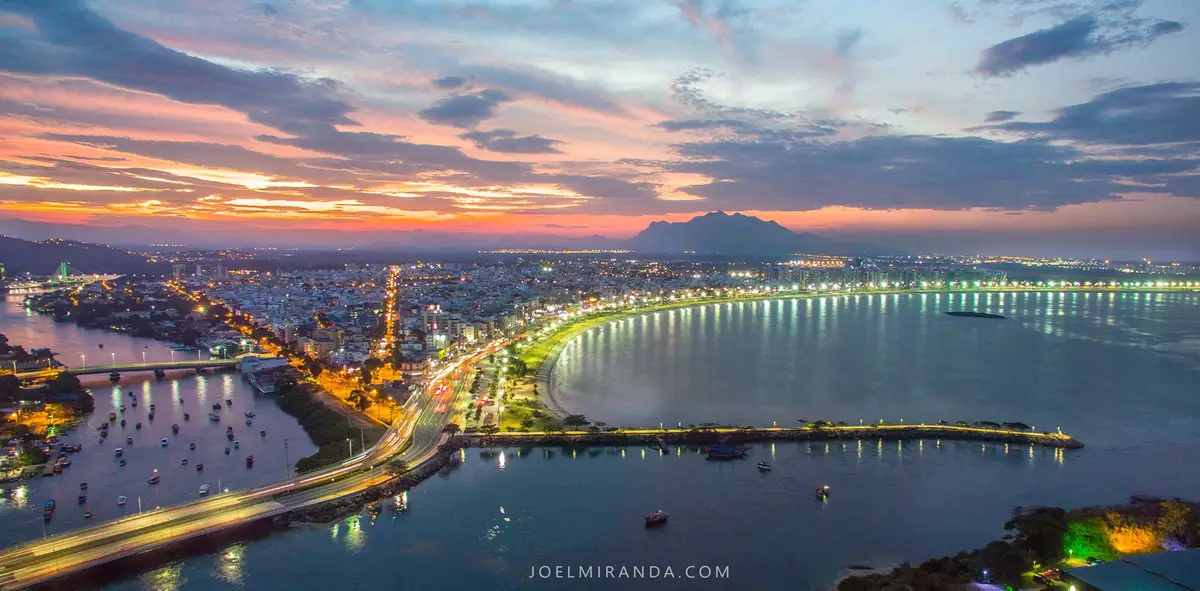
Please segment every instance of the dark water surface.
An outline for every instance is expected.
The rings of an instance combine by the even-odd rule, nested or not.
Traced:
[[[209,484],[212,490],[248,488],[284,479],[284,439],[288,439],[288,458],[291,463],[317,450],[295,419],[280,411],[272,398],[258,396],[235,370],[203,375],[187,371],[169,373],[167,379],[157,380],[149,373],[126,374],[115,387],[105,375],[81,377],[95,399],[95,411],[61,440],[83,445],[83,451],[69,456],[73,464],[56,477],[37,477],[18,483],[0,484],[0,546],[80,527],[90,523],[82,517],[85,508],[92,508],[94,522],[138,511],[139,496],[144,509],[194,500],[201,484]],[[147,360],[196,359],[197,352],[172,352],[165,342],[82,328],[72,323],[59,323],[21,307],[21,298],[0,299],[0,330],[12,343],[31,348],[49,347],[63,364],[79,366],[82,354],[90,365],[136,362],[141,362],[144,351]],[[98,428],[110,412],[117,412],[119,421],[110,423],[110,436],[101,444]],[[42,504],[53,497],[59,507],[43,531]],[[221,404],[221,422],[211,422],[207,417],[213,403]],[[80,506],[77,502],[81,482],[88,482],[87,502]],[[114,448],[123,447],[126,466],[119,467]],[[226,426],[233,426],[238,449],[225,436]],[[147,481],[157,468],[161,481],[152,487]],[[251,426],[244,425],[247,410],[256,413]],[[245,456],[255,455],[254,468],[245,468]],[[120,508],[115,501],[120,494],[129,497],[126,505]],[[154,422],[147,417],[151,403],[156,405]],[[139,406],[133,407],[128,392],[133,392]],[[171,432],[172,423],[181,426],[178,435]],[[195,471],[196,463],[204,463],[204,472]],[[161,447],[160,438],[168,438],[168,447]],[[135,438],[132,445],[125,443],[127,435]],[[123,429],[118,423],[122,417],[128,422]],[[224,447],[231,447],[231,455],[224,455]],[[117,409],[124,403],[124,414]]]

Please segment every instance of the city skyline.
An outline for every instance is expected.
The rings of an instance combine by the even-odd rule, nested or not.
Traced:
[[[0,202],[10,220],[100,227],[147,226],[195,234],[221,230],[272,236],[311,230],[314,245],[398,230],[629,238],[654,220],[682,221],[711,210],[737,211],[777,221],[790,229],[887,244],[916,252],[982,252],[1194,259],[1200,250],[1200,181],[1195,157],[1200,134],[1200,84],[1187,64],[1197,42],[1195,5],[1181,0],[979,0],[866,3],[854,10],[825,1],[593,2],[574,0],[435,2],[86,2],[73,0],[53,3],[14,1],[0,6],[0,137]]]

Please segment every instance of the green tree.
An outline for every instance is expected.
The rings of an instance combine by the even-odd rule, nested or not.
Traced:
[[[357,389],[351,392],[348,397],[348,401],[359,411],[365,411],[371,404],[370,400],[367,396],[365,391]]]
[[[16,397],[20,392],[20,381],[14,374],[5,374],[0,376],[0,397],[9,398]]]
[[[589,423],[585,416],[580,414],[572,414],[564,418],[563,423],[568,426],[576,427],[585,425]]]
[[[1016,537],[1017,544],[1041,564],[1056,564],[1064,555],[1064,538],[1069,530],[1065,512],[1060,508],[1047,508],[1032,511],[1019,516],[1005,524],[1006,531],[1016,529],[1018,533]]]

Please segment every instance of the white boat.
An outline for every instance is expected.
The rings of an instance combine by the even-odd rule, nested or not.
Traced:
[[[168,444],[168,439],[164,438],[160,439],[160,444],[162,447],[166,447]]]
[[[199,489],[199,494],[200,496],[204,496],[208,494],[210,490],[210,486],[207,484],[202,484]]]
[[[124,495],[118,496],[117,503],[120,507],[125,505],[127,501],[127,497]]]
[[[757,468],[761,471],[771,471],[772,469],[771,465],[767,462],[761,461],[757,463]]]
[[[114,449],[114,454],[115,456],[119,457],[123,455],[123,449],[119,447]]]
[[[256,416],[256,414],[252,411],[246,411],[243,416],[247,417],[252,418]]]

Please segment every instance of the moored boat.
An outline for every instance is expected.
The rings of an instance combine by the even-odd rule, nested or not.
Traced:
[[[737,458],[741,458],[745,456],[747,449],[744,445],[736,445],[721,444],[709,446],[706,459],[713,460],[729,460]]]
[[[160,477],[157,470],[154,470],[151,477],[147,480],[149,484],[154,485],[158,483],[160,479]]]
[[[196,465],[196,469],[198,472],[203,471],[204,467],[204,465],[203,463],[199,463]]]
[[[816,487],[815,493],[817,498],[824,500],[828,498],[830,494],[830,487],[827,485]]]
[[[219,415],[218,415],[214,413],[209,413],[208,416],[210,420],[215,421],[219,421],[220,419]]]
[[[199,494],[200,496],[204,496],[208,494],[210,490],[210,486],[207,484],[202,484],[199,489]]]
[[[160,438],[160,445],[161,447],[165,447],[169,444],[168,439],[164,438]]]
[[[645,526],[651,526],[665,524],[668,519],[667,513],[663,510],[659,510],[650,514],[645,517]]]
[[[174,433],[178,433],[179,431],[179,425],[177,424],[173,424],[172,427],[172,432]]]
[[[761,471],[771,471],[772,467],[767,461],[761,461],[757,463],[757,468]]]
[[[182,458],[181,463],[182,466],[186,466],[188,463],[188,459],[186,458]]]
[[[246,457],[246,466],[247,468],[251,468],[253,467],[254,459],[253,455],[250,455]]]
[[[84,518],[91,518],[93,514],[89,507],[88,509],[86,509],[83,515]]]
[[[117,497],[117,502],[118,506],[123,506],[125,505],[127,501],[127,497],[125,495],[121,495]]]
[[[109,374],[109,379],[114,383],[120,382],[121,377],[121,373],[114,371]]]
[[[119,457],[123,455],[123,450],[121,447],[117,447],[114,451],[114,456]]]

